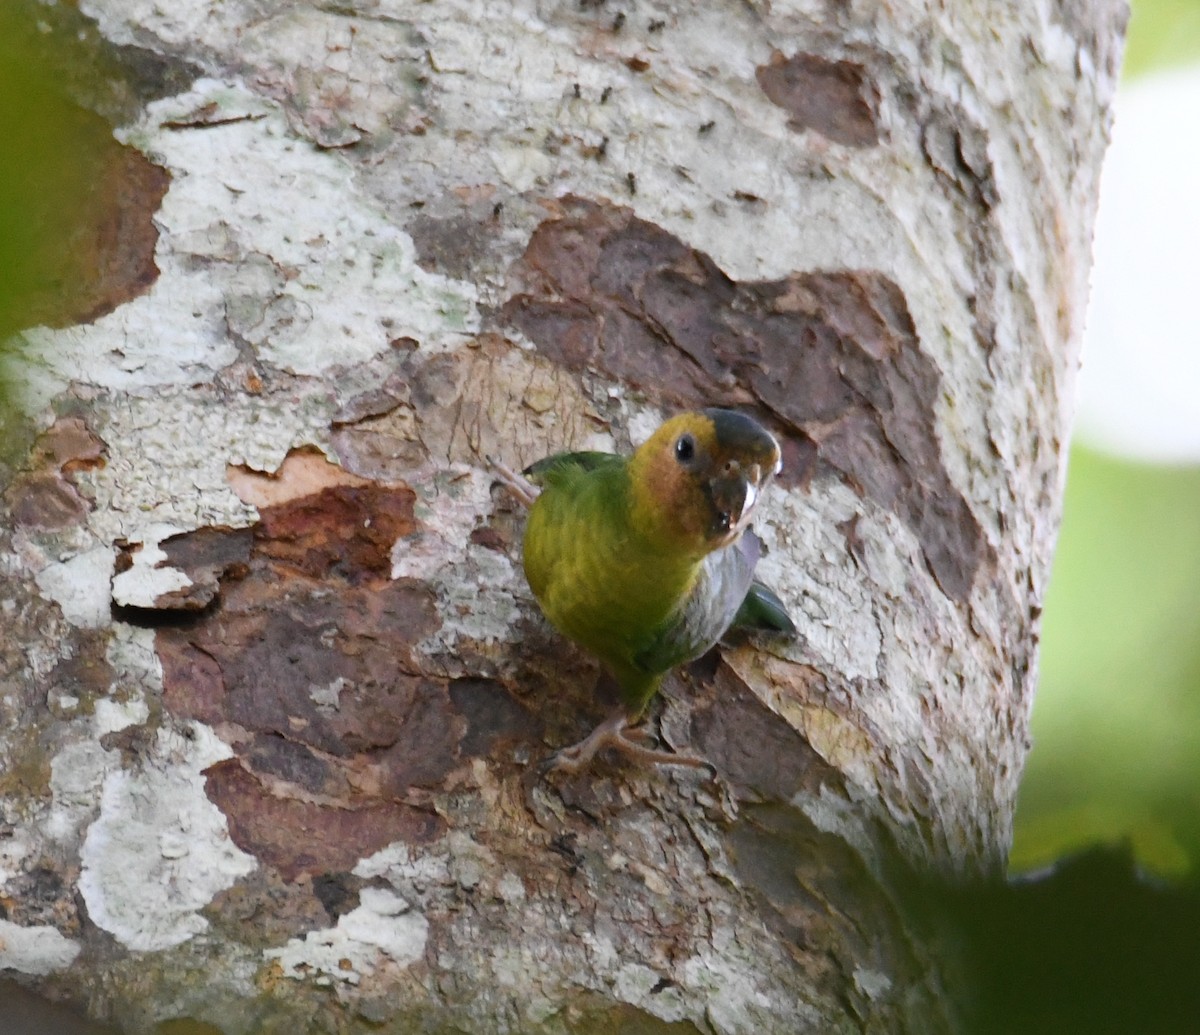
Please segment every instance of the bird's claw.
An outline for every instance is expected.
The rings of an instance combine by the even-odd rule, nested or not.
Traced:
[[[644,727],[630,727],[625,713],[618,713],[598,725],[584,740],[559,751],[549,760],[548,770],[573,775],[585,769],[598,752],[606,748],[613,748],[635,761],[648,765],[675,765],[691,767],[707,767],[710,763],[695,755],[684,752],[673,752],[644,746],[651,736]]]

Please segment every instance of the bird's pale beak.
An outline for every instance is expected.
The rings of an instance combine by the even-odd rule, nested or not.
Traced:
[[[710,481],[710,491],[716,514],[716,531],[718,536],[731,540],[737,537],[749,524],[763,489],[775,474],[775,470],[765,471],[757,462],[746,465],[730,460],[721,473]]]

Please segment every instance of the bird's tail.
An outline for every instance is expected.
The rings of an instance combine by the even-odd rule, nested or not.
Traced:
[[[796,633],[796,626],[788,614],[784,604],[777,594],[756,579],[751,585],[734,619],[733,626],[752,630],[772,631],[790,635]]]

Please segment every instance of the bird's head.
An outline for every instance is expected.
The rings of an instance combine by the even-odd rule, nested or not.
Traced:
[[[633,493],[634,521],[648,533],[700,556],[733,543],[747,527],[763,490],[781,469],[781,452],[777,440],[755,420],[741,413],[721,408],[679,414],[663,424],[635,453],[630,464]]]

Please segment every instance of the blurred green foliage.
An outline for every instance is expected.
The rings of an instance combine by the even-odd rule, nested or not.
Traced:
[[[121,226],[114,214],[116,188],[108,171],[121,151],[112,128],[138,112],[142,99],[167,92],[187,78],[189,70],[173,67],[150,52],[108,44],[92,23],[72,5],[31,0],[0,0],[0,197],[0,342],[33,325],[65,326],[90,316],[96,308],[97,253],[112,249]]]
[[[955,985],[969,989],[964,1005],[964,1031],[970,1035],[1187,1035],[1197,1030],[1200,1013],[1200,937],[1200,895],[1143,878],[1127,849],[1098,847],[1060,862],[1051,873],[1029,881],[939,891],[939,907],[948,910],[959,936],[959,959],[968,976]]]
[[[70,289],[71,243],[88,190],[90,165],[80,158],[99,144],[97,122],[68,100],[53,62],[48,61],[34,6],[22,0],[0,3],[0,175],[0,465],[17,453],[18,402],[10,376],[12,356],[23,343],[12,335],[53,315],[55,302]]]
[[[1200,636],[1200,468],[1152,466],[1107,457],[1078,444],[1072,449],[1061,536],[1046,604],[1041,655],[1041,677],[1032,720],[1034,744],[1023,779],[1010,866],[1014,873],[1037,867],[1094,843],[1130,842],[1139,865],[1157,874],[1200,886]],[[1126,78],[1200,59],[1200,0],[1134,0],[1125,65]]]
[[[1200,60],[1200,0],[1133,0],[1123,71],[1127,79],[1164,67],[1193,63]]]
[[[33,298],[64,290],[64,257],[81,199],[87,193],[86,164],[75,160],[79,151],[93,145],[78,134],[93,127],[65,97],[51,69],[28,44],[28,26],[19,7],[0,7],[0,171],[0,336],[7,336],[23,326]]]
[[[1045,612],[1040,685],[1033,718],[1034,747],[1023,780],[1012,864],[1015,869],[1037,866],[1096,840],[1132,839],[1139,861],[1163,875],[1185,875],[1200,851],[1200,468],[1155,467],[1107,457],[1077,445],[1072,453],[1063,526]]]
[[[112,127],[136,113],[143,99],[170,90],[191,72],[133,47],[115,47],[103,40],[93,24],[72,5],[31,0],[0,0],[0,433],[0,478],[7,462],[20,454],[27,423],[21,416],[13,372],[18,358],[29,359],[27,342],[18,332],[37,325],[61,327],[97,316],[122,300],[112,284],[119,283],[127,231],[120,214],[122,192],[151,194],[143,182],[130,185],[123,150],[114,138]]]

